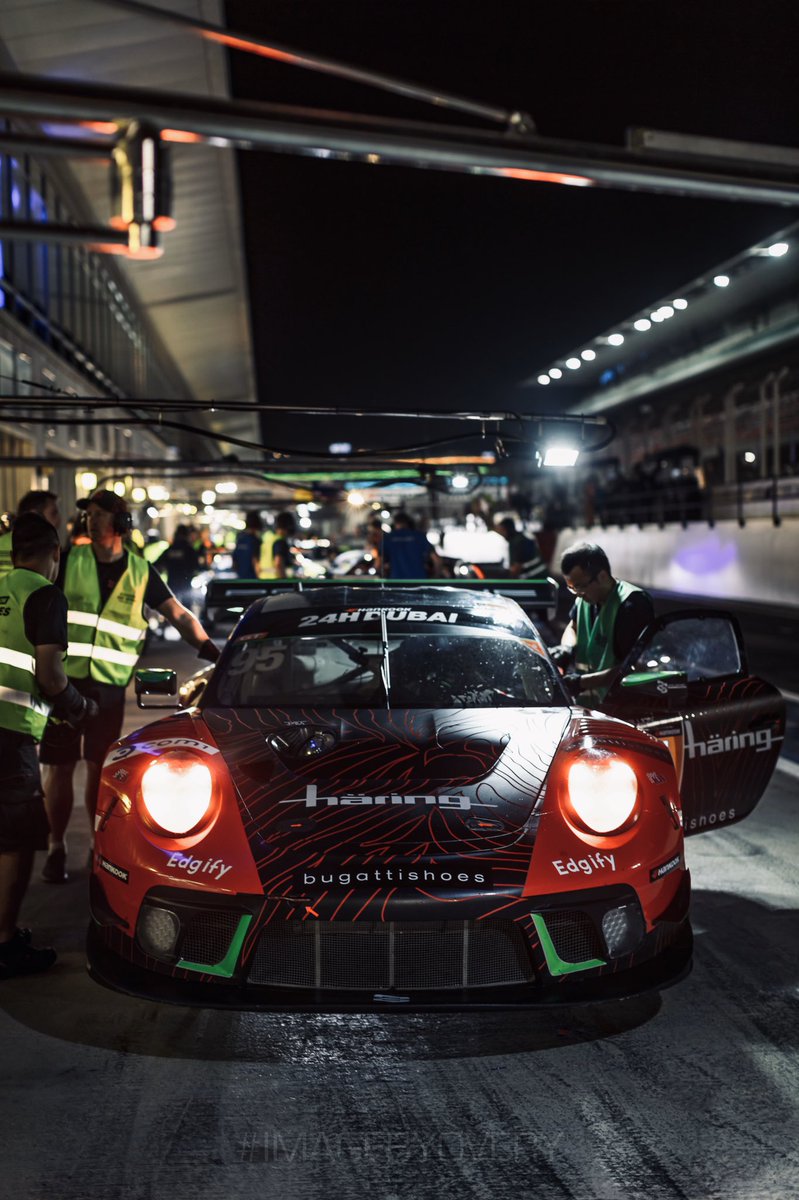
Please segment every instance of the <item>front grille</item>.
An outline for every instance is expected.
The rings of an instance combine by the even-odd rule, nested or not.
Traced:
[[[544,919],[555,949],[560,958],[567,963],[575,963],[584,962],[590,959],[604,958],[605,952],[600,936],[592,920],[586,912],[565,910],[544,913]]]
[[[180,944],[180,956],[184,961],[208,965],[215,965],[223,961],[227,954],[241,917],[240,912],[224,911],[199,911],[191,915],[186,924],[183,938]]]
[[[291,922],[262,932],[249,973],[250,984],[330,990],[381,991],[419,991],[490,987],[530,982],[534,973],[523,932],[511,921],[481,921],[379,922],[340,923],[320,920]]]

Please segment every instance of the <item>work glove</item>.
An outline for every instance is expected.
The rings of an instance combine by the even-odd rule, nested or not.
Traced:
[[[77,729],[81,728],[85,723],[98,715],[99,711],[99,706],[97,702],[81,694],[70,681],[64,690],[51,698],[53,716]]]
[[[559,644],[548,648],[550,656],[555,664],[559,667],[565,667],[571,664],[573,656],[573,649]]]
[[[198,651],[198,658],[209,662],[214,663],[218,660],[221,654],[220,648],[209,638],[201,645]]]
[[[573,698],[578,698],[581,690],[581,675],[576,672],[567,672],[562,678],[563,683]]]

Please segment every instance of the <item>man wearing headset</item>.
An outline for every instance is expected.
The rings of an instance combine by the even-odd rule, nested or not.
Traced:
[[[68,650],[65,666],[67,676],[81,694],[96,701],[100,712],[83,734],[66,726],[49,723],[41,745],[40,761],[45,767],[45,802],[50,828],[48,856],[41,874],[46,881],[59,884],[67,879],[64,835],[74,803],[73,778],[75,765],[82,756],[86,761],[86,806],[93,826],[101,768],[109,746],[119,737],[124,716],[125,692],[142,652],[147,625],[144,605],[161,613],[202,658],[214,662],[220,653],[195,616],[177,600],[150,563],[124,546],[132,524],[125,500],[109,490],[99,490],[78,506],[85,509],[89,544],[72,547],[64,557],[57,581],[66,594],[68,610]]]

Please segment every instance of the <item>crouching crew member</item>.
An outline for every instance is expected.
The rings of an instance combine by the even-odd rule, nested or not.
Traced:
[[[109,747],[120,735],[124,715],[125,691],[142,653],[147,626],[144,605],[161,613],[199,653],[199,657],[212,662],[219,658],[219,648],[212,642],[195,616],[177,600],[153,566],[140,556],[127,550],[122,543],[132,524],[125,501],[110,490],[98,490],[84,503],[90,544],[73,547],[64,557],[58,579],[66,595],[68,611],[68,652],[65,671],[80,693],[97,701],[100,715],[87,729],[82,740],[80,732],[49,725],[42,742],[41,761],[45,766],[45,802],[50,825],[49,852],[42,874],[47,882],[60,883],[67,879],[64,835],[74,803],[73,778],[75,765],[82,756],[86,761],[85,801],[93,830],[100,773]]]
[[[560,667],[570,668],[563,679],[572,694],[585,704],[600,704],[618,674],[618,666],[632,648],[643,629],[655,619],[651,597],[643,589],[612,576],[608,558],[600,546],[590,543],[578,543],[566,549],[561,560],[561,570],[568,589],[576,597],[560,645],[549,652]]]
[[[53,585],[59,568],[60,548],[56,528],[40,514],[30,513],[19,516],[14,524],[12,546],[13,568],[0,576],[0,770],[4,784],[0,796],[0,979],[45,970],[57,960],[53,948],[33,946],[29,931],[17,929],[16,922],[31,873],[34,851],[47,847],[47,827],[36,744],[42,737],[50,714],[76,728],[97,713],[97,706],[79,693],[66,676],[62,660],[67,647],[67,603],[62,591]]]

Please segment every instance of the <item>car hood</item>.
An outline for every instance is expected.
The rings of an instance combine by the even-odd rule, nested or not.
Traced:
[[[274,880],[273,868],[279,861],[284,868],[305,862],[389,854],[407,859],[415,856],[480,854],[500,849],[530,835],[529,825],[551,762],[571,717],[568,709],[401,710],[303,710],[204,709],[202,715],[226,763],[240,799],[246,831],[266,889]]]

